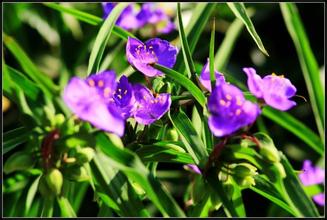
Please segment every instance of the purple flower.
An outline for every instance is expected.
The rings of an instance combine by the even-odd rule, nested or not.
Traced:
[[[150,77],[157,76],[162,76],[163,74],[162,72],[152,67],[151,64],[157,63],[161,65],[165,66],[169,68],[172,68],[176,62],[177,48],[169,43],[168,41],[157,38],[150,39],[144,43],[134,38],[129,37],[127,42],[126,49],[126,55],[129,63],[142,73]]]
[[[278,109],[282,111],[286,111],[296,105],[295,101],[288,100],[296,94],[296,89],[294,85],[293,86],[290,80],[286,78],[282,75],[278,76],[274,74],[266,76],[262,79],[259,75],[256,74],[256,70],[253,68],[243,68],[243,70],[247,75],[248,79],[247,82],[249,90],[253,94],[258,98],[264,99],[265,103],[269,105],[274,108]]]
[[[311,161],[309,160],[305,160],[303,164],[303,169],[302,167],[303,173],[299,174],[299,177],[304,186],[314,185],[316,184],[320,184],[324,183],[325,177],[325,171],[322,169],[318,167],[313,166]],[[325,197],[324,193],[321,193],[314,196],[313,195],[313,200],[318,204],[322,206],[324,206],[325,202]]]
[[[209,127],[215,136],[219,137],[231,134],[232,133],[245,126],[252,124],[260,113],[261,112],[258,105],[246,100],[245,99],[241,90],[234,86],[230,84],[226,83],[221,83],[215,87],[209,98],[208,103],[208,107],[210,114],[208,121]]]
[[[135,29],[139,28],[143,26],[143,24],[137,17],[138,14],[140,10],[137,9],[137,5],[135,3],[131,3],[123,10],[121,14],[118,18],[116,22],[116,25],[121,27],[127,30]],[[106,3],[102,3],[103,10],[104,14],[103,17],[104,19],[108,17],[108,16],[116,5],[118,3],[108,2]]]
[[[137,17],[143,25],[150,24],[155,26],[157,30],[157,32],[166,34],[177,28],[171,20],[169,16],[160,8],[157,7],[155,3],[144,3],[141,8],[140,12],[137,16]]]
[[[96,127],[103,130],[114,133],[120,136],[123,136],[125,124],[125,119],[131,115],[131,111],[133,107],[133,99],[134,101],[132,86],[128,83],[127,79],[124,75],[118,84],[115,80],[116,76],[114,71],[104,71],[90,76],[84,80],[74,76],[69,82],[64,91],[63,98],[68,107],[81,119],[89,122]]]
[[[138,123],[146,125],[150,124],[159,119],[169,110],[171,103],[171,99],[170,94],[165,93],[159,94],[154,97],[149,89],[144,86],[140,84],[135,84],[133,87],[135,99],[136,100],[135,107],[133,115],[135,119]]]
[[[204,66],[201,72],[199,79],[201,83],[207,90],[211,92],[211,85],[210,74],[209,63],[209,59],[207,59],[207,63]],[[216,84],[217,85],[222,84],[220,83],[225,83],[225,79],[222,73],[220,73],[216,71],[213,72],[215,72]]]
[[[188,168],[194,172],[201,175],[202,174],[201,170],[195,165],[193,164],[190,164],[186,165],[187,167]]]

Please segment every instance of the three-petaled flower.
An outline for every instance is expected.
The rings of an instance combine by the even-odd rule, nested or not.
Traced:
[[[278,76],[274,74],[266,76],[262,78],[257,74],[254,68],[243,68],[243,70],[247,75],[248,79],[247,81],[248,87],[251,93],[257,97],[263,99],[265,103],[272,107],[282,111],[286,111],[297,104],[293,101],[288,99],[292,97],[296,94],[296,89],[294,85],[290,81],[290,80],[286,78],[282,75]]]
[[[147,76],[151,77],[158,76],[162,76],[163,73],[151,66],[156,63],[167,67],[172,68],[176,62],[176,58],[178,50],[175,46],[171,45],[168,41],[157,38],[150,39],[144,43],[134,38],[129,37],[127,42],[126,49],[126,54],[128,62],[138,70]]]

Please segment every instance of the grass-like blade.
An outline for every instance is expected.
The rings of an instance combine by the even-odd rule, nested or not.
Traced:
[[[19,145],[25,142],[29,139],[29,135],[33,132],[29,129],[27,129],[23,127],[20,127],[4,133],[3,140],[3,151],[2,153],[3,155],[7,153],[12,150]]]
[[[84,22],[95,26],[100,25],[103,21],[103,19],[94,15],[72,8],[67,7],[60,4],[48,2],[46,3],[42,3],[46,6],[61,12],[69,14],[73,16],[77,19]],[[112,32],[112,33],[121,38],[127,41],[129,35],[131,37],[136,37],[131,33],[117,26],[114,26]]]
[[[239,36],[244,26],[243,22],[239,19],[236,18],[229,27],[221,44],[215,55],[214,64],[218,71],[224,71],[227,65],[233,49],[234,49],[235,43]]]
[[[75,212],[73,208],[72,207],[72,206],[67,198],[63,196],[61,196],[57,198],[57,200],[61,213],[61,217],[77,217]]]
[[[212,91],[215,86],[216,82],[214,68],[214,50],[215,32],[215,20],[213,20],[213,24],[212,27],[210,40],[209,55],[209,63],[210,77],[211,85]]]
[[[285,155],[281,154],[281,163],[283,166],[285,170],[286,174],[286,178],[283,179],[283,187],[288,195],[290,199],[291,204],[290,205],[300,213],[301,213],[302,217],[317,217],[320,215],[319,214],[316,207],[313,202],[308,196],[305,192],[299,180],[299,179],[291,165],[285,156]]]
[[[269,56],[268,53],[264,47],[264,46],[259,36],[256,31],[254,26],[248,14],[244,5],[244,3],[238,2],[227,2],[227,4],[230,8],[237,18],[241,19],[245,25],[248,31],[256,43],[258,47],[265,55]]]
[[[96,73],[98,70],[100,66],[101,59],[103,55],[106,46],[111,35],[111,33],[119,16],[124,9],[128,6],[128,3],[118,3],[114,8],[104,22],[101,27],[95,40],[91,53],[89,60],[88,69],[88,75],[92,73]]]
[[[182,74],[176,71],[163,66],[158,64],[154,64],[154,67],[161,71],[165,73],[165,75],[173,79],[174,80],[190,92],[193,96],[199,103],[202,106],[204,106],[206,102],[206,99],[203,93],[202,92],[192,81]]]
[[[38,70],[38,69],[23,50],[13,38],[3,33],[4,37],[4,44],[14,56],[26,74],[42,89],[46,96],[51,97],[56,93],[60,90],[58,90],[58,86],[54,84],[50,78],[43,73]]]
[[[269,107],[265,107],[263,110],[262,114],[266,117],[270,119],[291,132],[295,135],[297,136],[319,154],[322,155],[324,154],[324,146],[321,140],[317,134],[313,132],[313,131],[300,121],[288,113],[279,111]]]
[[[286,26],[295,46],[298,56],[301,67],[308,91],[310,98],[311,104],[315,118],[317,126],[321,139],[324,140],[324,100],[325,96],[320,79],[319,67],[312,51],[307,35],[296,6],[294,3],[281,3],[280,5],[282,13]]]
[[[39,181],[41,177],[41,175],[39,176],[34,180],[29,189],[27,195],[25,206],[25,216],[26,216],[31,208],[32,204],[38,189]]]
[[[207,158],[208,154],[204,145],[199,135],[196,130],[195,130],[191,121],[184,112],[180,109],[179,112],[171,113],[169,111],[169,117],[173,125],[176,129],[180,135],[183,142],[188,152],[192,157],[195,163],[198,165],[206,158]]]
[[[137,155],[127,149],[123,149],[114,145],[108,139],[103,133],[99,133],[96,137],[97,141],[97,145],[99,149],[107,155],[112,161],[112,165],[117,168],[121,170],[129,179],[134,181],[138,183],[143,189],[147,195],[157,207],[163,215],[165,217],[171,216],[178,217],[185,217],[184,213],[177,203],[169,193],[164,189],[162,184],[155,178],[143,164]]]
[[[187,39],[185,34],[184,29],[181,12],[181,7],[180,3],[177,3],[177,10],[179,29],[179,35],[181,42],[182,49],[184,60],[189,77],[191,77],[193,82],[196,82],[196,73],[194,64]]]
[[[37,84],[36,84],[27,78],[24,74],[13,68],[5,64],[5,66],[7,73],[8,73],[11,80],[11,82],[6,82],[6,84],[8,83],[17,85],[25,94],[27,98],[28,96],[31,100],[36,101],[37,101],[38,97],[41,93],[41,91]]]
[[[295,216],[295,214],[291,207],[287,204],[281,196],[280,194],[274,186],[274,184],[263,178],[259,175],[254,177],[256,182],[255,186],[251,187],[250,188],[250,189],[264,197],[268,199],[285,210],[291,214]]]

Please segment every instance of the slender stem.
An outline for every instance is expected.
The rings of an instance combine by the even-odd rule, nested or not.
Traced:
[[[220,155],[223,148],[226,144],[228,139],[228,137],[225,137],[222,142],[221,142],[216,145],[215,146],[213,150],[209,156],[208,162],[207,162],[203,172],[204,176],[206,176],[208,169],[212,166],[213,162],[217,161]]]

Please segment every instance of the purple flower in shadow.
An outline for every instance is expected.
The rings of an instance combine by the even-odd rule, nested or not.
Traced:
[[[69,82],[64,91],[63,98],[68,107],[81,119],[89,122],[96,127],[103,130],[114,133],[120,136],[123,136],[125,124],[125,119],[131,115],[131,111],[133,107],[133,95],[132,86],[128,83],[127,78],[123,76],[118,84],[116,81],[116,74],[112,71],[105,71],[100,73],[92,75],[85,79],[81,79],[77,77],[73,77]]]
[[[256,74],[256,70],[253,68],[243,68],[243,70],[247,75],[248,79],[247,82],[249,90],[253,94],[258,98],[264,99],[265,103],[274,108],[282,111],[286,111],[296,105],[295,101],[288,100],[292,97],[296,94],[296,89],[294,85],[290,81],[290,80],[286,78],[282,75],[278,76],[274,74],[266,76],[263,78]]]
[[[150,39],[144,43],[134,38],[129,37],[127,42],[126,49],[126,54],[128,62],[138,70],[147,76],[151,77],[156,76],[161,76],[164,74],[150,65],[156,63],[164,66],[169,68],[173,67],[175,63],[178,50],[175,46],[171,45],[168,41],[157,38]]]
[[[159,119],[169,110],[171,103],[171,98],[170,94],[165,93],[159,94],[154,97],[150,90],[144,86],[140,84],[135,84],[133,87],[135,99],[135,107],[133,111],[133,116],[138,123],[146,125],[150,124]]]
[[[188,169],[196,173],[201,175],[202,173],[200,169],[198,168],[199,167],[193,164],[187,164],[186,167],[186,169]]]
[[[325,170],[322,169],[318,167],[313,166],[311,161],[309,160],[305,160],[303,164],[303,168],[302,169],[303,173],[299,174],[299,177],[303,185],[306,186],[325,183],[324,182],[325,180]],[[324,206],[325,202],[325,194],[323,193],[321,193],[314,196],[313,195],[313,199],[318,205],[323,206]]]
[[[210,115],[208,119],[209,128],[215,136],[220,137],[225,136],[231,134],[241,128],[248,125],[252,124],[260,113],[260,109],[258,105],[246,100],[245,99],[241,90],[234,86],[230,84],[226,83],[221,83],[215,87],[209,98],[208,103],[208,107]]]
[[[118,18],[116,22],[116,25],[122,27],[123,29],[130,30],[139,28],[143,26],[143,22],[137,18],[137,14],[138,15],[140,11],[137,7],[135,3],[131,3],[123,10],[121,14]],[[108,2],[104,2],[102,3],[103,11],[103,18],[106,19],[116,5],[118,3]]]
[[[211,85],[210,74],[209,63],[209,59],[207,59],[207,63],[204,66],[201,72],[199,79],[202,85],[210,92],[211,92]],[[213,71],[215,72],[216,84],[217,85],[222,84],[220,83],[225,83],[225,79],[222,73],[217,72],[219,71]]]

